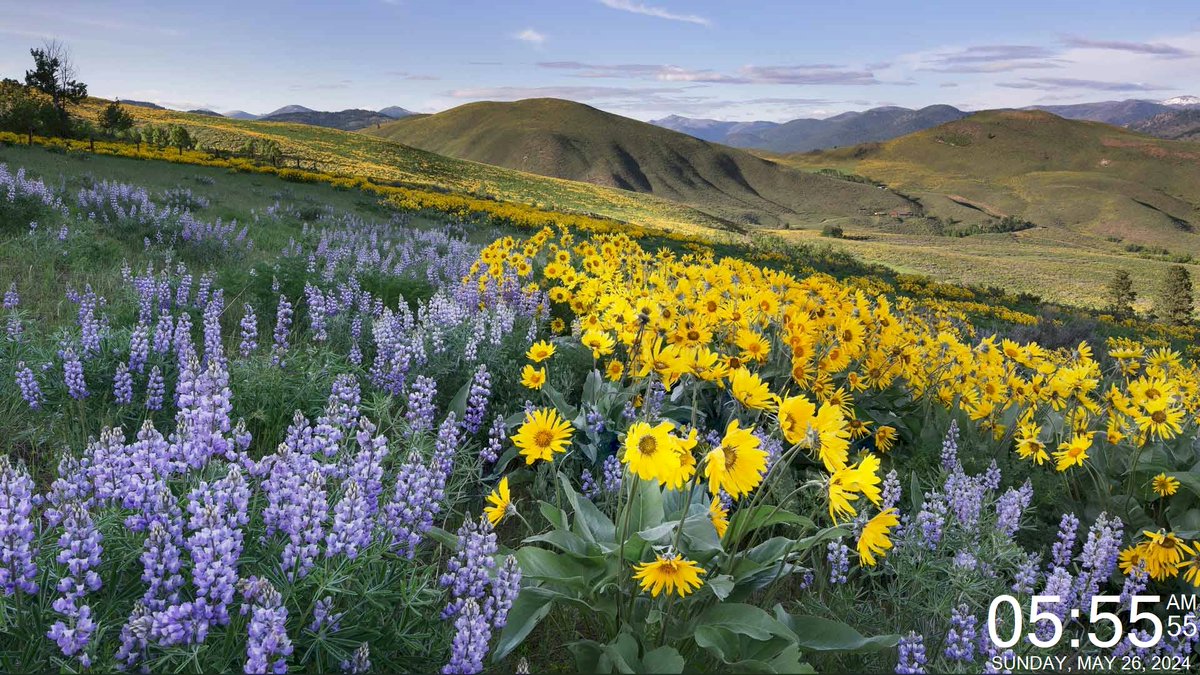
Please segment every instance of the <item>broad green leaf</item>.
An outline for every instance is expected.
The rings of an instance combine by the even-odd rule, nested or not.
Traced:
[[[559,472],[558,477],[560,487],[575,512],[574,525],[576,532],[586,540],[603,543],[613,543],[616,537],[615,526],[611,520],[597,507],[588,499],[578,494],[565,474]]]
[[[730,658],[736,658],[736,653],[738,649],[737,636],[724,628],[702,624],[696,627],[693,638],[698,646],[708,651],[719,660],[728,663]]]
[[[799,616],[788,614],[779,604],[774,607],[776,618],[794,633],[800,648],[807,651],[860,653],[877,651],[894,647],[898,644],[899,635],[890,635],[865,637],[852,627],[839,621],[813,616]]]
[[[527,543],[545,542],[566,553],[584,557],[589,556],[588,542],[568,530],[555,529],[544,533],[526,538],[522,542]]]
[[[645,654],[642,660],[643,672],[669,674],[682,673],[686,664],[684,659],[675,648],[668,646],[662,646]]]
[[[726,602],[711,606],[697,618],[696,625],[722,629],[737,635],[743,635],[758,640],[766,640],[776,636],[791,636],[789,629],[762,609],[748,604]]]
[[[573,558],[565,554],[560,554],[541,548],[526,546],[517,550],[516,555],[524,576],[536,579],[543,579],[564,582],[574,585],[586,585],[586,579],[595,573],[597,567],[588,559]]]
[[[651,528],[639,532],[636,534],[645,541],[650,543],[657,542],[675,531],[678,521],[672,520]]]
[[[553,526],[557,529],[564,530],[568,529],[567,522],[567,514],[556,506],[547,502],[543,501],[539,503],[539,509],[544,518]]]
[[[521,590],[509,611],[506,624],[492,652],[492,662],[500,662],[520,644],[550,611],[557,594],[549,590],[536,587],[526,587]]]
[[[637,532],[658,526],[664,521],[665,516],[661,490],[656,483],[644,481],[631,476],[628,480],[636,480],[638,484],[634,491],[634,496],[628,508],[632,509],[630,516],[630,532]]]
[[[614,641],[605,646],[604,652],[619,673],[630,674],[638,672],[640,663],[637,657],[639,650],[638,640],[628,633],[619,633]]]
[[[734,587],[733,578],[726,574],[714,576],[706,581],[705,586],[720,600],[726,599],[732,591]]]
[[[740,537],[751,533],[760,529],[777,525],[791,525],[806,529],[810,529],[816,526],[811,519],[774,506],[757,506],[750,509],[736,512],[731,520],[729,527],[730,531],[738,532]]]

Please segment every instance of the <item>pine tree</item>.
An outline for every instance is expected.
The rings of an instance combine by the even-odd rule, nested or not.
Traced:
[[[1194,296],[1193,285],[1188,271],[1183,265],[1173,265],[1168,269],[1155,310],[1158,318],[1172,325],[1186,325],[1192,322],[1194,310]]]
[[[1132,280],[1128,272],[1123,269],[1119,269],[1109,284],[1108,288],[1109,302],[1109,311],[1115,316],[1122,318],[1131,317],[1134,313],[1133,305],[1136,300],[1136,293],[1133,288]]]
[[[102,114],[100,120],[100,127],[110,134],[115,135],[130,129],[133,125],[133,120],[130,114],[121,107],[118,101],[114,100],[107,105]]]

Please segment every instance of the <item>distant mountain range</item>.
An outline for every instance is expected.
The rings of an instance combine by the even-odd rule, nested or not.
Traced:
[[[917,110],[892,106],[875,108],[859,112],[849,112],[823,119],[804,118],[782,123],[762,121],[739,122],[671,116],[656,120],[649,123],[712,142],[779,153],[805,152],[888,140],[963,118],[968,113],[948,105],[933,105]],[[1180,96],[1161,101],[1134,99],[1065,105],[1030,106],[1026,109],[1047,111],[1067,119],[1102,122],[1166,138],[1187,139],[1200,135],[1200,125],[1186,126],[1195,118],[1187,112],[1200,108],[1200,96]]]
[[[676,116],[650,121],[655,125],[696,136],[701,139],[737,147],[761,149],[779,153],[800,152],[886,140],[962,118],[968,114],[949,105],[935,105],[915,110],[892,106],[876,108],[860,112],[849,112],[825,119],[805,118],[782,123],[758,121],[754,122],[723,122],[715,120],[693,119]]]
[[[393,121],[397,119],[415,114],[399,106],[390,106],[377,111],[362,109],[349,109],[338,111],[319,111],[300,105],[287,105],[263,115],[257,115],[239,110],[226,112],[223,116],[235,119],[299,123],[351,131],[355,131]],[[200,114],[216,114],[209,111],[191,111]]]

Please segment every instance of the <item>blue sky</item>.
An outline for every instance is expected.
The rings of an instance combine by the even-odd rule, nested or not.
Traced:
[[[968,109],[1130,98],[1158,99],[1200,92],[1200,3],[1190,0],[1144,2],[1039,0],[989,3],[963,2],[743,0],[345,0],[338,2],[119,0],[0,0],[0,75],[20,77],[29,62],[28,47],[58,37],[71,47],[80,75],[94,95],[153,101],[171,107],[266,112],[290,103],[326,110],[396,105],[428,113],[475,100],[512,100],[540,95],[569,98],[644,120],[672,114],[742,120],[818,117],[881,105],[919,106],[945,102]]]

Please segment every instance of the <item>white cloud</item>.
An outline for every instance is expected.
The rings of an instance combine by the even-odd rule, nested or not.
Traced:
[[[678,14],[659,7],[650,6],[631,0],[599,0],[601,4],[613,9],[670,20],[691,23],[710,27],[711,21],[705,17],[689,14]]]
[[[542,45],[546,39],[546,35],[532,28],[527,28],[511,36],[515,39],[537,45]]]

